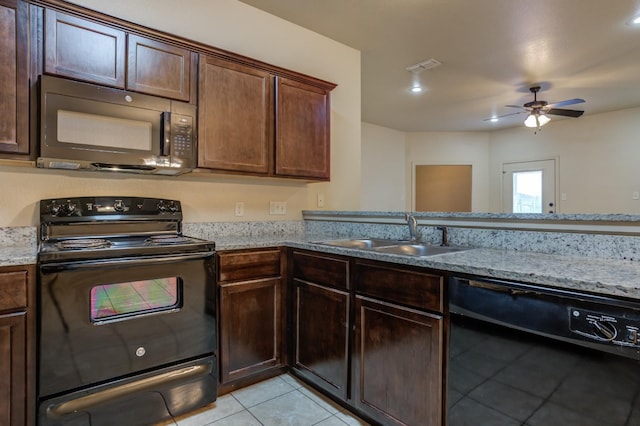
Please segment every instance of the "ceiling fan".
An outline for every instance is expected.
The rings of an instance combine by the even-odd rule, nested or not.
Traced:
[[[534,96],[534,100],[521,106],[517,105],[505,105],[506,107],[522,109],[522,111],[491,118],[484,121],[500,119],[498,118],[525,113],[529,113],[524,122],[525,126],[539,128],[551,121],[548,115],[557,115],[577,118],[583,115],[584,111],[557,108],[586,102],[579,98],[570,99],[550,104],[546,101],[542,100],[537,100],[537,94],[541,88],[540,86],[533,86],[528,89]]]

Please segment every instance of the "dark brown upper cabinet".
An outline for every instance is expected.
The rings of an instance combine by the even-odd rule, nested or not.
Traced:
[[[2,78],[0,82],[0,151],[3,157],[19,157],[29,153],[29,146],[28,123],[29,113],[28,30],[29,26],[28,7],[25,2],[17,0],[0,0],[0,74]]]
[[[195,81],[195,71],[197,54],[186,49],[138,35],[128,33],[120,29],[50,9],[46,9],[44,21],[44,69],[46,73],[63,76],[103,85],[190,102],[192,93],[191,80]]]
[[[314,86],[283,78],[278,76],[276,89],[277,93],[276,110],[276,142],[275,151],[276,155],[275,170],[275,175],[312,178],[322,180],[330,180],[330,111],[329,92]]]
[[[273,147],[273,76],[268,72],[232,62],[211,57],[201,57],[199,81],[199,148],[198,167],[218,170],[268,174],[271,167],[271,155]]]
[[[197,54],[186,49],[132,34],[128,34],[127,89],[130,90],[185,101],[191,101],[191,83],[195,84],[196,79],[195,74],[196,68]]]
[[[44,21],[44,46],[45,52],[44,69],[46,73],[53,74],[120,88],[125,88],[125,61],[126,35],[123,31],[50,9],[46,9]]]
[[[199,167],[226,172],[320,180],[330,180],[330,91],[335,85],[330,84],[320,85],[310,83],[318,81],[309,77],[310,84],[304,82],[305,76],[300,76],[300,81],[281,76],[258,63],[234,61],[211,56],[201,57],[199,79]]]

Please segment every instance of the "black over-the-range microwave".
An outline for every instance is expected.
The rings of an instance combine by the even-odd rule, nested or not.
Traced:
[[[37,166],[44,168],[91,170],[104,170],[165,175],[175,175],[188,172],[196,167],[196,106],[191,104],[143,94],[50,76],[42,75],[39,82],[39,128],[40,136]]]

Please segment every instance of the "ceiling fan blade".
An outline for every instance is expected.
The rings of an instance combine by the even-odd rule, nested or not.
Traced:
[[[575,98],[571,99],[554,103],[546,105],[548,106],[546,107],[551,107],[551,108],[567,106],[585,102],[585,99]]]
[[[571,117],[579,117],[584,114],[584,111],[575,110],[559,109],[552,108],[552,109],[547,110],[545,113],[547,114],[564,116]]]
[[[517,108],[520,109],[525,110],[529,110],[523,107],[524,106],[516,105],[505,105],[505,107]]]
[[[521,111],[519,112],[511,113],[493,117],[482,120],[485,121],[491,121],[496,119],[500,119],[509,116],[522,114],[528,111]]]

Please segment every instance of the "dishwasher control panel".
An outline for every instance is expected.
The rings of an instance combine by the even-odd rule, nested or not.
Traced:
[[[640,347],[640,318],[630,318],[610,315],[608,314],[571,307],[569,310],[569,318],[570,330],[578,335],[602,342],[609,342],[617,345],[633,347]]]

